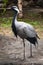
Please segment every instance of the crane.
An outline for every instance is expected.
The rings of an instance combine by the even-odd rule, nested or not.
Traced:
[[[32,57],[32,45],[33,43],[36,47],[36,44],[38,44],[37,38],[39,38],[39,37],[36,32],[32,25],[29,24],[24,22],[19,21],[18,23],[17,18],[17,16],[19,12],[19,10],[17,6],[12,6],[11,8],[14,12],[14,17],[12,23],[12,30],[16,37],[19,36],[23,41],[24,53],[23,57],[24,55],[24,60],[25,58],[25,40],[24,42],[25,39],[29,41],[30,43],[30,57]]]

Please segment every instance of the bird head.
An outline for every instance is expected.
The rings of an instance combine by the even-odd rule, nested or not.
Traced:
[[[18,12],[19,14],[19,10],[17,6],[13,6],[10,8],[14,11]]]

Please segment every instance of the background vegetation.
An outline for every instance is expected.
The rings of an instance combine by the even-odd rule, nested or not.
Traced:
[[[23,1],[24,5],[23,5],[23,14],[24,16],[21,18],[18,17],[18,21],[23,21],[25,22],[28,23],[34,26],[35,28],[38,32],[40,34],[40,31],[43,36],[43,8],[42,8],[43,7],[43,4],[40,4],[43,3],[42,0],[37,0],[35,1],[35,0],[29,0],[29,1],[28,0],[25,0]],[[14,1],[14,0],[10,1],[10,0],[3,0],[4,5],[1,8],[5,8],[3,10],[0,10],[0,29],[4,28],[9,29],[10,28],[9,32],[11,30],[11,24],[12,24],[13,16],[14,15],[14,12],[12,12],[12,10],[6,10],[7,7],[12,6],[12,3],[13,5],[17,5],[17,1],[16,0]],[[24,1],[26,2],[24,3]],[[30,1],[32,2],[30,3]],[[1,30],[0,30],[1,33]],[[26,3],[27,3],[27,4]],[[26,5],[25,4],[26,4]]]

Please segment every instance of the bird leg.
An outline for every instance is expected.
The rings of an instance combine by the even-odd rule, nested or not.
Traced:
[[[30,58],[33,57],[32,54],[32,44],[30,42]]]
[[[23,54],[24,58],[25,60],[25,44],[24,40],[23,40],[24,52],[23,51],[24,55]]]

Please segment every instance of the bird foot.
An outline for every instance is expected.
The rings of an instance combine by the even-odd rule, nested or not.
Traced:
[[[21,61],[26,61],[26,58],[22,58],[24,59],[21,59]]]
[[[26,61],[26,59],[22,59],[21,61]]]
[[[28,58],[35,58],[33,56],[29,56]]]

